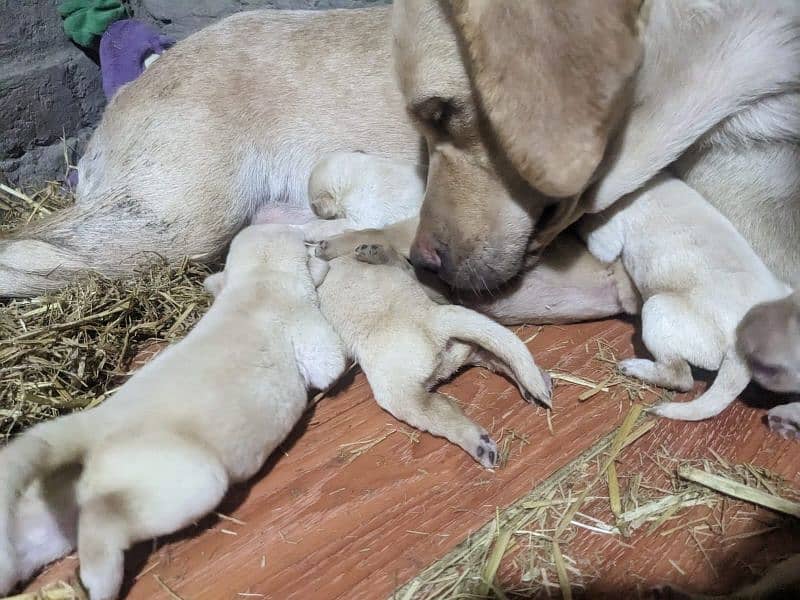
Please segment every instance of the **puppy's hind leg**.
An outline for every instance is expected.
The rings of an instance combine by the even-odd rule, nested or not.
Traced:
[[[489,468],[496,466],[498,455],[496,444],[485,429],[468,418],[454,400],[442,394],[428,391],[422,386],[415,386],[410,390],[399,390],[381,389],[380,385],[372,385],[377,403],[398,419],[418,429],[446,439],[462,448],[484,467]]]
[[[549,376],[537,367],[529,351],[522,341],[509,330],[475,311],[459,306],[440,306],[436,308],[433,326],[438,335],[447,339],[456,339],[483,348],[497,358],[499,362],[487,363],[484,359],[482,364],[510,375],[514,379],[526,401],[538,400],[547,406],[551,406],[552,383]]]
[[[697,340],[710,328],[706,325],[698,322],[682,298],[669,294],[659,294],[648,299],[642,309],[642,336],[645,345],[656,360],[634,358],[620,361],[619,369],[623,374],[636,378],[653,385],[683,392],[690,391],[694,383],[690,366],[685,357],[685,352],[704,340]]]

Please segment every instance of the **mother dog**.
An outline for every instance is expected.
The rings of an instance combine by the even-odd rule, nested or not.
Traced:
[[[112,275],[127,273],[150,252],[174,259],[188,255],[202,260],[219,254],[235,233],[261,208],[276,204],[305,205],[309,170],[319,158],[336,150],[353,150],[430,163],[426,196],[413,252],[417,262],[433,268],[456,288],[497,287],[517,275],[556,235],[586,210],[601,210],[669,166],[732,220],[769,266],[781,277],[798,284],[800,219],[800,103],[800,5],[790,0],[655,0],[643,3],[639,0],[401,0],[391,8],[318,12],[258,11],[234,15],[180,42],[112,100],[79,165],[76,206],[18,231],[0,241],[0,296],[25,296],[62,286],[88,267]],[[614,306],[600,306],[595,312],[614,312]]]

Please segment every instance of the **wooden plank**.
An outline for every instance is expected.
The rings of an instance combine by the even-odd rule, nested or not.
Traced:
[[[496,508],[506,506],[576,457],[618,425],[628,405],[603,391],[584,403],[577,399],[587,388],[566,384],[557,386],[551,435],[543,409],[524,404],[514,386],[503,378],[472,369],[442,389],[462,401],[466,412],[492,432],[496,440],[512,431],[529,442],[514,441],[508,464],[495,472],[484,471],[461,450],[446,442],[421,433],[418,444],[396,431],[350,462],[344,455],[353,442],[378,439],[395,429],[411,431],[377,407],[361,374],[343,392],[323,400],[252,485],[234,489],[219,510],[243,521],[245,525],[211,519],[192,530],[160,542],[158,551],[144,543],[128,554],[129,599],[135,600],[167,597],[152,575],[156,574],[184,600],[211,598],[244,598],[240,594],[262,594],[266,598],[383,598],[493,517]],[[529,344],[541,366],[560,369],[601,382],[609,371],[594,359],[597,340],[603,340],[623,356],[632,356],[632,326],[619,320],[543,329]],[[73,572],[77,561],[67,559],[49,570],[28,588]],[[524,340],[537,330],[525,327],[519,334]]]

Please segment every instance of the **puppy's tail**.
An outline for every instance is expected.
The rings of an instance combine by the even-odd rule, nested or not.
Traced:
[[[527,401],[538,400],[547,406],[551,406],[552,385],[549,376],[538,368],[524,343],[509,330],[477,312],[460,306],[448,305],[436,307],[434,325],[437,334],[445,338],[453,338],[476,345],[488,351],[507,365],[520,388],[523,395]]]
[[[651,413],[673,419],[691,421],[697,421],[706,419],[716,416],[729,406],[746,387],[751,379],[751,373],[745,361],[738,353],[735,348],[731,346],[724,356],[715,380],[706,392],[690,402],[678,402],[661,404],[649,409]]]
[[[85,415],[75,414],[38,425],[18,437],[0,451],[0,596],[5,596],[18,581],[20,575],[18,562],[12,539],[15,509],[18,498],[35,479],[63,466],[80,462],[86,450],[84,421]]]

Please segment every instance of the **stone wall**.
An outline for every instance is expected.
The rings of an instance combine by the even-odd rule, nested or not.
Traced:
[[[65,172],[65,144],[71,162],[76,160],[105,106],[97,57],[72,44],[63,32],[61,20],[57,12],[58,0],[0,0],[0,102],[0,179],[25,187],[41,185],[45,180],[63,180]],[[157,25],[164,33],[180,39],[225,15],[257,8],[306,9],[346,8],[389,3],[389,0],[130,0],[129,5],[134,17]]]

